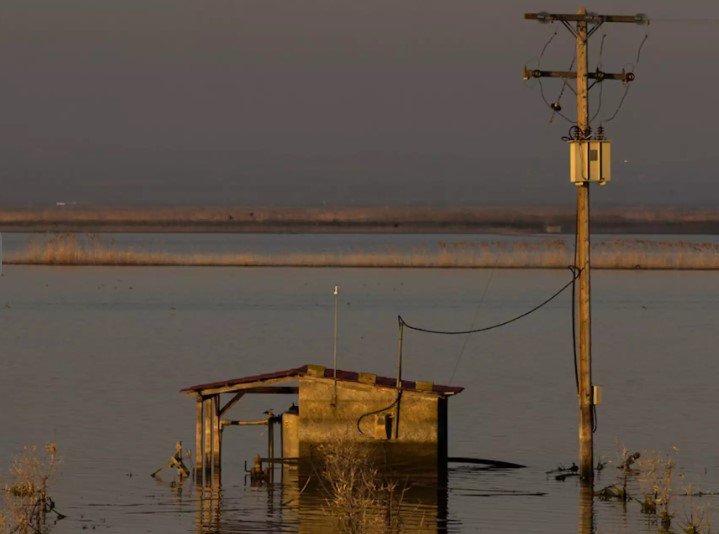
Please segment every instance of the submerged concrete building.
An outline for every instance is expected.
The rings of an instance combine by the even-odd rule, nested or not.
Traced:
[[[419,475],[435,475],[445,470],[447,461],[447,440],[448,398],[464,390],[460,387],[443,386],[427,382],[402,380],[365,373],[330,369],[316,365],[305,365],[298,368],[192,386],[181,390],[196,399],[196,424],[195,467],[197,477],[219,474],[222,460],[222,433],[226,427],[234,425],[266,425],[268,430],[268,457],[261,460],[268,462],[297,462],[301,468],[317,454],[317,446],[339,437],[364,444],[378,454],[388,470]],[[297,403],[282,414],[266,413],[264,418],[249,420],[233,420],[226,417],[229,410],[246,394],[285,394],[297,396]],[[274,428],[277,424],[281,429],[281,459],[275,455]]]

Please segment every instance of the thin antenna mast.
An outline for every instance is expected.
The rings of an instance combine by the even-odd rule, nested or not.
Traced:
[[[338,305],[339,289],[338,285],[335,285],[333,293],[334,297],[334,320],[333,343],[333,365],[334,373],[333,371],[334,383],[333,400],[332,405],[336,407],[337,401],[337,356],[338,334]]]

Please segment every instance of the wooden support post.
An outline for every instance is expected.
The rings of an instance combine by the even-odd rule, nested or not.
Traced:
[[[245,392],[244,391],[240,391],[233,396],[225,405],[225,406],[220,408],[219,415],[221,416],[225,413],[244,396]]]
[[[590,208],[589,181],[577,185],[577,256],[578,266],[581,270],[579,277],[578,306],[579,324],[579,361],[578,365],[579,381],[579,456],[580,478],[585,481],[593,480],[592,386],[591,381],[591,321],[590,298]],[[588,85],[587,32],[586,9],[582,8],[578,12],[580,18],[576,27],[576,82],[577,126],[581,132],[587,132],[589,127],[588,106]]]
[[[208,397],[203,400],[203,405],[204,445],[203,451],[204,473],[206,483],[209,483],[211,478],[212,458],[212,423],[213,417],[212,412],[213,404],[212,397]]]
[[[268,458],[273,461],[274,458],[274,419],[271,413],[268,417]],[[269,478],[268,482],[273,483],[274,481],[274,475],[275,465],[271,460],[268,464],[269,474]]]
[[[221,469],[221,440],[220,409],[220,394],[213,396],[212,411],[213,435],[213,467],[215,475],[218,477]]]
[[[202,399],[199,395],[196,402],[196,410],[197,414],[196,425],[195,456],[195,480],[196,484],[201,484],[202,480],[203,460],[203,440],[204,434],[203,403]]]

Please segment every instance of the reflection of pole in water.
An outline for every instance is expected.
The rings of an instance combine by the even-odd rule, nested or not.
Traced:
[[[594,523],[594,516],[593,507],[594,493],[593,484],[590,482],[580,482],[579,505],[579,519],[578,534],[592,534],[595,532]]]
[[[447,470],[444,468],[444,476],[439,476],[437,483],[437,520],[436,524],[437,528],[437,532],[447,532],[448,523],[447,525],[448,517],[448,483]]]
[[[221,488],[219,475],[211,476],[210,484],[195,484],[196,498],[196,530],[197,534],[203,534],[220,532],[221,510]]]

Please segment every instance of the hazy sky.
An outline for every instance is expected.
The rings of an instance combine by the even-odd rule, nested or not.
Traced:
[[[560,24],[546,25],[523,20],[524,11],[574,12],[580,4],[565,1],[383,0],[4,0],[0,5],[0,204],[47,205],[59,201],[107,204],[405,204],[474,205],[571,204],[574,192],[568,181],[568,149],[560,139],[570,125],[558,117],[550,124],[551,111],[542,102],[537,81],[522,81],[523,64],[536,65],[536,56],[554,31],[559,32],[542,59],[543,68],[568,69],[575,48],[571,37]],[[593,194],[595,204],[714,206],[719,198],[717,82],[719,78],[719,1],[596,1],[589,10],[615,14],[648,13],[652,25],[608,24],[598,30],[591,43],[594,66],[604,33],[603,68],[612,72],[636,61],[637,48],[648,32],[636,79],[617,118],[605,126],[614,144],[614,182]],[[621,82],[605,82],[599,118],[611,117],[624,90]],[[562,83],[544,81],[547,98],[554,101]],[[565,90],[563,109],[573,116],[573,94]],[[591,91],[596,106],[599,87]]]

